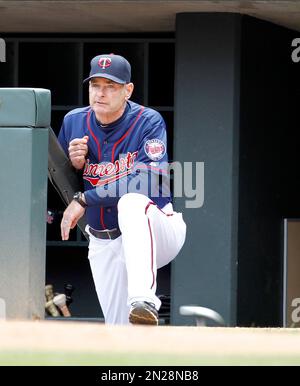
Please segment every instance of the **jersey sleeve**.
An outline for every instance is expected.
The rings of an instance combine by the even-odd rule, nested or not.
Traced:
[[[143,134],[140,143],[138,151],[138,155],[137,160],[139,169],[147,169],[156,174],[162,173],[165,171],[165,167],[168,161],[167,150],[167,143],[166,128],[165,123],[161,115],[157,113],[156,117],[150,121],[151,125]]]
[[[98,186],[85,192],[86,201],[88,206],[112,206],[116,205],[120,197],[125,194],[132,192],[144,194],[150,197],[161,194],[160,175],[167,175],[168,163],[166,130],[165,123],[160,114],[156,112],[154,116],[147,120],[144,125],[139,142],[137,156],[133,167],[130,174],[122,177],[115,181],[102,186]]]
[[[60,131],[58,136],[58,140],[64,151],[68,156],[68,152],[69,140],[67,137],[66,132],[66,118],[64,118]]]

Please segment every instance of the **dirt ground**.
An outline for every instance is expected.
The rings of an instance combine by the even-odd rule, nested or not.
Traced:
[[[60,350],[99,352],[166,352],[174,354],[193,353],[218,354],[222,355],[227,354],[242,354],[249,355],[253,354],[282,355],[300,355],[300,329],[250,328],[177,327],[163,326],[156,327],[150,326],[106,326],[102,324],[81,322],[35,321],[1,321],[0,326],[0,350],[23,350],[34,349],[39,351]]]

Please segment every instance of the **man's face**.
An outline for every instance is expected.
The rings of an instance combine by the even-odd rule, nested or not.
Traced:
[[[123,111],[125,102],[131,95],[133,88],[132,83],[126,84],[120,84],[108,79],[104,78],[95,78],[91,80],[89,86],[89,99],[90,105],[95,112],[97,117],[101,117],[110,118],[114,119],[119,113]]]

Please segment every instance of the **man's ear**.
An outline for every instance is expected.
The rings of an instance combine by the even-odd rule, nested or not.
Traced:
[[[129,83],[127,84],[126,85],[126,99],[129,99],[131,97],[134,87],[133,83]]]

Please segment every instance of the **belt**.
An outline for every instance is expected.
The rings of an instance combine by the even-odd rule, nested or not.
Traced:
[[[115,228],[111,230],[101,230],[103,231],[96,230],[92,228],[89,225],[89,232],[95,237],[101,239],[111,239],[111,240],[115,239],[121,235],[121,233],[120,229],[116,228]]]

